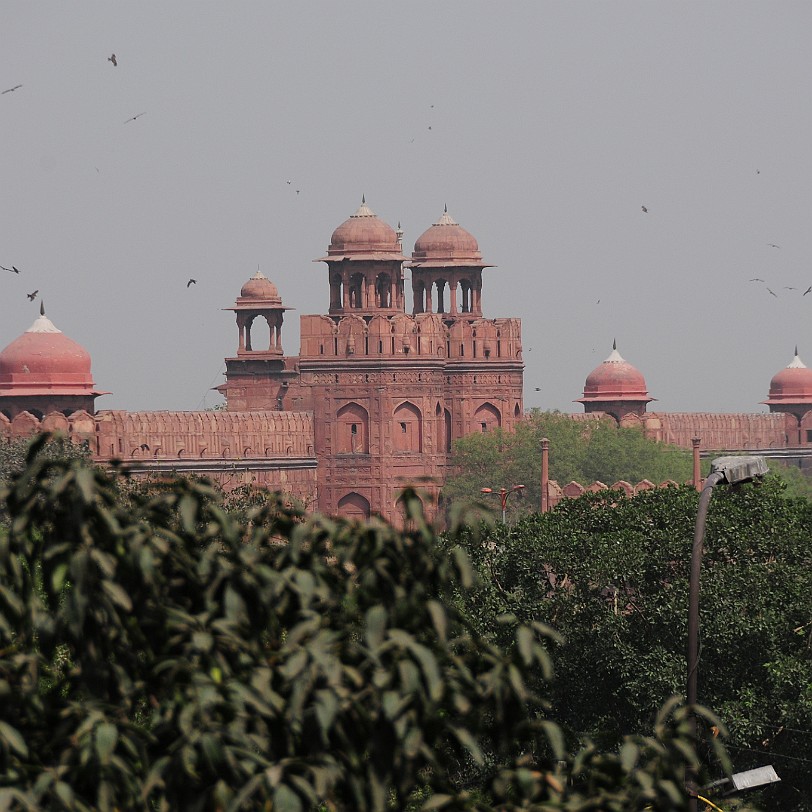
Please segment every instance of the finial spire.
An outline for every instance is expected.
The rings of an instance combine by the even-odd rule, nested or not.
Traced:
[[[798,356],[798,347],[796,343],[795,348],[795,356]]]
[[[613,340],[613,350],[616,350],[617,348],[616,342],[616,338],[614,339]]]
[[[445,203],[444,206],[444,212],[447,213],[447,203]]]
[[[44,300],[41,301],[40,311],[40,315],[45,316]],[[796,353],[797,355],[797,351],[796,349]]]
[[[362,205],[365,204],[365,194],[362,193]]]

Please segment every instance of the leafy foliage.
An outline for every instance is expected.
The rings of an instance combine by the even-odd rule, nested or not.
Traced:
[[[280,502],[254,509],[247,520],[224,510],[218,492],[203,482],[179,480],[122,502],[113,478],[79,460],[48,460],[38,453],[43,439],[33,446],[25,469],[3,492],[12,524],[0,547],[0,809],[131,810],[271,809],[290,812],[319,807],[335,810],[434,809],[682,809],[686,802],[681,788],[686,769],[697,761],[686,729],[685,708],[666,707],[651,738],[633,737],[615,754],[590,745],[569,757],[545,697],[552,664],[547,649],[553,633],[539,622],[500,615],[493,640],[476,633],[442,596],[467,595],[474,585],[469,559],[457,546],[441,550],[412,493],[403,496],[412,530],[404,534],[377,520],[361,524],[301,514]],[[459,780],[472,766],[479,769],[477,786],[466,786]]]
[[[18,438],[6,441],[0,440],[0,483],[7,482],[9,478],[20,473],[25,467],[31,440],[24,438]],[[38,446],[37,453],[50,459],[90,459],[90,453],[87,447],[72,442],[60,435],[50,435],[47,442]]]
[[[688,487],[650,491],[630,499],[611,491],[565,501],[549,514],[531,516],[510,528],[495,526],[482,540],[471,537],[465,545],[488,588],[473,600],[460,593],[460,605],[480,633],[508,645],[491,619],[504,610],[549,624],[561,632],[566,644],[555,646],[556,679],[549,689],[553,712],[572,742],[586,734],[602,748],[613,748],[628,732],[647,728],[665,696],[684,691],[690,556],[698,493]],[[717,487],[709,511],[701,576],[701,642],[699,696],[703,703],[717,712],[730,731],[730,745],[738,771],[774,762],[783,782],[768,791],[773,809],[808,809],[812,792],[812,548],[812,506],[805,500],[787,499],[777,479],[759,486]]]
[[[638,429],[617,427],[613,421],[597,419],[581,423],[559,413],[534,410],[528,419],[518,424],[514,433],[498,431],[470,435],[457,441],[454,446],[453,471],[443,490],[444,497],[451,501],[478,498],[481,487],[508,488],[515,484],[525,484],[524,500],[512,499],[507,502],[511,517],[526,515],[537,510],[540,503],[541,441],[545,437],[550,440],[550,477],[563,485],[573,480],[586,484],[596,480],[610,485],[622,479],[634,483],[646,479],[657,483],[669,480],[684,482],[692,476],[692,460],[690,452],[650,440]]]

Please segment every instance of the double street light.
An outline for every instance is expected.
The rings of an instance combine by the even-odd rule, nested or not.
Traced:
[[[506,507],[508,498],[512,493],[517,492],[521,496],[525,486],[523,485],[513,485],[511,489],[500,488],[499,491],[495,491],[491,488],[485,487],[480,489],[482,494],[496,494],[500,499],[502,515],[502,523],[506,524]]]
[[[713,489],[718,483],[737,484],[749,481],[767,474],[769,469],[761,456],[728,456],[718,458],[712,461],[710,474],[705,481],[700,495],[692,547],[689,594],[687,665],[687,702],[690,708],[697,704],[697,684],[699,636],[699,585],[706,517]],[[689,812],[696,812],[698,808],[697,802],[696,775],[689,775]],[[692,713],[692,724],[695,739],[697,730],[696,715]]]

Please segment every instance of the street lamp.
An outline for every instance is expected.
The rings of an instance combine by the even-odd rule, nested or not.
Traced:
[[[499,496],[501,505],[502,515],[502,523],[506,524],[506,507],[508,498],[511,493],[518,492],[519,496],[521,496],[521,492],[525,489],[525,485],[514,485],[511,489],[501,488],[496,492],[492,489],[487,487],[481,489],[481,493],[486,494],[491,494],[495,493]]]
[[[705,481],[700,496],[692,548],[689,593],[688,635],[687,658],[687,702],[690,708],[697,704],[697,683],[699,628],[699,586],[706,516],[714,486],[720,483],[737,484],[765,475],[769,470],[762,457],[752,456],[729,456],[718,458],[712,461],[710,474]],[[689,775],[689,811],[694,812],[698,809],[696,790],[696,776],[693,769]],[[694,738],[696,740],[696,715],[692,713],[692,726]]]

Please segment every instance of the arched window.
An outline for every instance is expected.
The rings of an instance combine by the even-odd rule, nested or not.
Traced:
[[[409,530],[415,529],[412,519],[407,515],[406,502],[405,504],[402,494],[396,501],[395,505],[396,513],[399,519],[399,523],[402,528]],[[423,513],[425,514],[425,505],[423,500],[419,495],[415,494],[414,497],[420,504]]]
[[[377,276],[375,284],[376,301],[376,305],[381,308],[387,308],[391,307],[391,279],[388,273],[382,273]]]
[[[349,295],[349,303],[351,308],[359,309],[364,307],[363,296],[363,286],[364,278],[362,274],[356,273],[350,278]]]
[[[359,404],[353,402],[346,404],[340,408],[337,414],[335,443],[336,453],[343,454],[369,454],[369,421],[368,412]]]
[[[350,492],[340,499],[337,506],[339,515],[349,518],[357,519],[361,520],[369,518],[371,510],[369,501],[364,497],[356,492]]]
[[[443,441],[441,447],[447,453],[451,453],[452,449],[452,423],[451,412],[446,408],[443,413],[443,432],[442,439]]]
[[[393,449],[397,452],[422,452],[422,420],[420,410],[413,404],[407,401],[398,406],[394,413],[393,420]]]
[[[484,433],[495,429],[501,427],[501,414],[497,407],[490,403],[483,403],[476,411],[474,415],[474,420],[475,426]]]
[[[343,308],[343,288],[341,274],[334,274],[330,281],[330,309]]]

